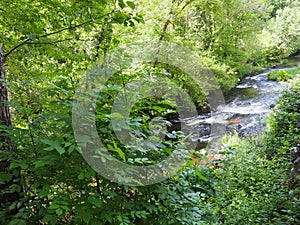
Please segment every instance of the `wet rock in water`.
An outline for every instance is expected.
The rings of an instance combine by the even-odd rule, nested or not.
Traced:
[[[280,63],[277,63],[271,67],[274,69],[275,69],[279,67],[280,65]]]

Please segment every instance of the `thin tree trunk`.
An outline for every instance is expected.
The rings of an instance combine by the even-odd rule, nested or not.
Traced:
[[[4,84],[5,80],[6,80],[4,67],[5,59],[2,48],[2,44],[0,44],[0,125],[2,126],[11,127],[12,125],[10,112],[9,108],[7,104],[8,98],[8,92],[6,87]],[[0,130],[0,151],[15,151],[16,149],[10,138],[6,136],[4,132]],[[0,193],[0,204],[13,202],[18,199],[19,195],[16,191],[15,193],[2,194],[2,196]],[[0,158],[0,172],[8,172],[9,162]],[[12,181],[0,185],[0,190],[3,190],[7,188],[12,184],[13,184],[13,180],[10,180]]]

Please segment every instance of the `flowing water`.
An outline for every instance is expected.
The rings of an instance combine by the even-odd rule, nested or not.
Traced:
[[[225,96],[225,105],[219,106],[215,112],[211,113],[202,114],[196,117],[190,118],[185,121],[187,128],[195,134],[190,140],[199,142],[201,147],[211,141],[220,137],[227,133],[233,132],[237,132],[242,136],[254,134],[261,132],[266,129],[266,120],[268,114],[273,107],[283,90],[287,87],[286,83],[271,81],[267,80],[267,74],[273,70],[269,70],[257,75],[244,77],[238,85]]]

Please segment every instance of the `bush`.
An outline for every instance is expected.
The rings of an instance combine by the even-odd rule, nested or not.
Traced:
[[[269,23],[267,27],[263,32],[261,37],[266,47],[265,51],[266,53],[266,57],[267,61],[276,62],[281,62],[282,59],[287,57],[296,52],[300,49],[300,35],[299,31],[300,17],[300,6],[289,6],[291,7],[286,7],[277,11],[276,17],[271,19],[268,23]]]
[[[19,182],[0,192],[0,193],[19,191],[21,198],[17,201],[10,205],[1,204],[0,215],[0,224],[92,224],[109,224],[114,225],[139,224],[209,224],[213,219],[211,211],[205,203],[209,197],[213,195],[211,184],[206,177],[207,170],[200,171],[191,164],[186,165],[177,175],[160,184],[138,187],[131,187],[114,183],[100,176],[85,162],[73,136],[72,123],[71,119],[73,91],[70,82],[60,82],[68,79],[60,77],[57,81],[51,81],[49,85],[39,92],[41,98],[32,99],[31,106],[9,103],[16,109],[18,126],[11,129],[0,127],[0,132],[5,134],[12,138],[18,147],[17,152],[0,151],[1,160],[10,160],[10,172],[18,177]],[[100,137],[107,147],[112,146],[111,153],[128,164],[147,165],[155,163],[170,155],[178,144],[183,148],[182,141],[184,135],[179,132],[166,132],[168,139],[144,152],[134,151],[118,141],[111,126],[111,116],[119,116],[111,113],[112,104],[116,95],[122,88],[125,83],[159,71],[145,71],[145,73],[136,73],[124,75],[118,74],[112,78],[102,90],[97,103],[96,114],[96,124]],[[174,112],[174,103],[154,96],[139,100],[131,109],[132,118],[129,123],[136,133],[136,139],[143,140],[157,130],[152,128],[147,124],[152,118],[160,116],[165,125],[169,124],[166,117]],[[12,180],[12,176],[1,173],[1,182]],[[18,214],[12,215],[8,214],[12,210],[16,210]],[[40,110],[40,105],[44,106]]]
[[[208,67],[212,72],[215,76],[222,90],[226,92],[227,91],[228,91],[236,85],[239,80],[239,79],[236,72],[229,66],[224,63],[216,62],[218,61],[205,57],[203,57],[203,63],[208,66]]]
[[[281,81],[287,81],[299,75],[300,73],[300,67],[298,67],[296,68],[288,69],[284,69],[271,71],[268,75],[268,80]]]
[[[272,113],[270,117],[268,122],[269,126],[269,130],[265,138],[266,140],[266,144],[264,147],[269,157],[273,157],[277,154],[281,154],[288,155],[291,147],[295,146],[300,139],[300,98],[299,100],[300,92],[300,87],[295,86],[289,90],[285,91],[278,101],[276,108]]]
[[[216,196],[213,200],[212,204],[219,219],[218,224],[238,225],[259,224],[298,224],[297,214],[299,202],[289,199],[289,188],[287,184],[289,170],[285,169],[290,158],[268,160],[262,153],[263,149],[260,146],[262,142],[258,139],[254,139],[250,141],[241,141],[237,144],[227,146],[225,150],[232,152],[233,155],[224,160],[221,167],[214,172],[219,180],[215,185],[216,191]]]

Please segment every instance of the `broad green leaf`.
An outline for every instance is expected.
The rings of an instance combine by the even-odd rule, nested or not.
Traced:
[[[121,8],[122,9],[126,7],[126,6],[123,0],[118,0],[118,4]]]
[[[71,209],[69,207],[65,205],[61,205],[61,208],[66,211],[69,211]]]
[[[57,218],[53,215],[47,215],[43,218],[43,222],[48,222],[52,225],[55,225],[57,222]]]
[[[62,142],[61,144],[60,142],[48,139],[41,139],[41,143],[42,142],[50,146],[46,148],[43,150],[49,151],[56,150],[60,155],[64,153],[65,153],[65,149],[61,147]]]
[[[94,203],[93,201],[94,205],[95,205],[99,208],[101,208],[103,204],[103,200],[99,199],[94,199]]]
[[[49,209],[56,209],[60,208],[60,206],[56,204],[51,204],[49,207]]]
[[[38,37],[34,34],[28,34],[27,37],[32,40],[38,39],[36,38]]]
[[[132,9],[135,9],[135,5],[134,2],[130,1],[127,1],[127,5]]]
[[[81,209],[77,211],[78,217],[82,219],[85,223],[86,224],[88,224],[91,218],[91,214],[90,213],[87,209],[83,208],[81,208]]]
[[[59,209],[55,209],[57,210],[55,211],[58,216],[61,216],[63,214],[63,210],[61,208],[57,208]]]

